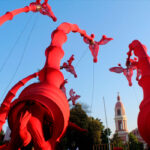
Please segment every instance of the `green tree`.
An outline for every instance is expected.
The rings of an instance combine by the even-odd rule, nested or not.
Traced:
[[[111,143],[114,144],[115,147],[122,147],[123,146],[123,142],[119,136],[118,137],[118,133],[115,133],[113,136],[112,140],[111,138]]]
[[[0,145],[2,145],[3,144],[4,132],[5,131],[1,130],[0,135]]]
[[[101,139],[102,134],[101,134],[104,129],[104,127],[100,119],[94,119],[93,117],[89,117],[85,111],[80,104],[76,104],[70,111],[70,121],[74,123],[80,127],[87,130],[89,132],[81,132],[74,130],[73,130],[70,128],[68,128],[65,136],[62,140],[61,144],[66,147],[68,148],[68,146],[72,150],[74,149],[75,145],[79,147],[79,149],[82,149],[91,150],[94,144],[100,144],[102,140]]]
[[[135,150],[143,150],[143,144],[139,142],[137,138],[133,133],[129,133],[128,138],[129,136],[129,145],[130,149]]]
[[[88,134],[90,139],[91,137],[91,143],[92,145],[96,144],[100,144],[102,140],[101,139],[101,135],[103,134],[101,134],[104,128],[104,126],[103,126],[101,121],[98,119],[94,119],[93,117],[89,117],[88,124]]]
[[[81,105],[80,104],[76,104],[70,111],[70,121],[75,123],[79,126],[85,129],[89,128],[88,127],[88,117],[85,111],[83,110]]]
[[[107,129],[103,129],[102,132],[102,136],[101,137],[103,145],[104,144],[108,144],[108,140],[111,133],[111,132],[110,128],[105,128]]]

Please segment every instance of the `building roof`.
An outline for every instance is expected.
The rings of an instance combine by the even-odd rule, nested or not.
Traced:
[[[117,97],[117,102],[115,106],[115,110],[117,110],[119,107],[121,110],[122,114],[120,115],[125,115],[125,109],[123,103],[121,101],[119,93]],[[115,111],[115,112],[116,112],[117,111]]]

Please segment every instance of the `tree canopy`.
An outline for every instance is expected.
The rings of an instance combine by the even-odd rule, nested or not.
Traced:
[[[138,141],[137,137],[132,133],[129,133],[128,138],[129,136],[129,143],[130,149],[135,150],[143,150],[143,144],[142,143]]]
[[[107,131],[104,126],[100,119],[96,118],[96,119],[87,115],[87,114],[80,104],[77,104],[71,109],[70,114],[70,121],[74,123],[80,127],[87,130],[87,132],[82,132],[75,130],[70,129],[72,128],[68,128],[65,137],[62,139],[61,146],[62,144],[65,150],[65,146],[66,148],[70,148],[72,150],[76,148],[74,147],[79,147],[79,149],[83,149],[90,150],[92,149],[93,145],[98,144],[104,143],[108,143],[107,138],[108,134],[110,135],[111,132],[109,128],[107,133]]]

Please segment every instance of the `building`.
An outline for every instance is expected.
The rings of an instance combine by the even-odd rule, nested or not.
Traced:
[[[131,133],[135,135],[137,138],[139,142],[143,143],[144,147],[144,149],[146,149],[148,145],[147,144],[142,138],[140,135],[140,134],[137,128],[131,131]]]
[[[118,94],[117,98],[117,102],[115,106],[115,116],[114,120],[115,120],[116,131],[114,132],[118,133],[118,136],[126,143],[128,140],[128,135],[127,122],[127,118],[125,113],[125,109],[123,103],[121,101],[119,94]]]
[[[115,132],[119,134],[118,135],[122,140],[124,143],[128,142],[128,135],[129,133],[127,127],[127,118],[125,113],[125,109],[123,103],[121,101],[120,96],[118,93],[117,100],[115,107],[115,119],[114,117],[115,122],[116,130]],[[137,137],[138,141],[144,144],[144,149],[147,149],[147,145],[145,141],[144,141],[140,135],[140,134],[137,128],[131,131],[131,133],[132,133]]]

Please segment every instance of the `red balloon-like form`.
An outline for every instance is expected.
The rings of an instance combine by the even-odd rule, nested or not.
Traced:
[[[42,5],[40,2],[40,0],[35,1],[37,2],[33,2],[28,6],[23,7],[25,8],[21,8],[11,11],[12,12],[8,12],[4,15],[0,17],[0,25],[1,25],[7,21],[10,20],[12,20],[14,17],[15,16],[21,13],[26,12],[26,13],[31,11],[34,12],[39,12],[44,15],[46,15],[52,18],[54,20],[52,21],[57,21],[57,19],[51,9],[50,5],[47,3],[49,1],[45,1]]]
[[[0,108],[0,130],[8,115],[8,123],[11,130],[11,139],[7,149],[10,150],[17,150],[22,147],[28,145],[32,140],[34,145],[35,150],[54,150],[56,143],[60,141],[61,138],[64,134],[68,126],[69,122],[70,111],[69,104],[67,98],[62,89],[67,81],[64,80],[64,76],[60,71],[60,62],[64,55],[64,52],[62,48],[63,44],[67,41],[67,34],[71,32],[78,32],[81,36],[89,41],[94,41],[94,36],[88,36],[85,31],[80,29],[76,24],[67,23],[63,23],[52,33],[51,38],[52,38],[50,46],[45,50],[46,61],[44,67],[39,72],[29,76],[16,84],[8,93],[5,99]],[[34,83],[25,88],[21,93],[18,98],[11,102],[19,88],[25,84],[29,80],[37,76],[38,74],[39,79],[39,83]],[[73,57],[67,62],[71,65],[73,58]],[[72,124],[71,126],[80,130],[81,129]]]

